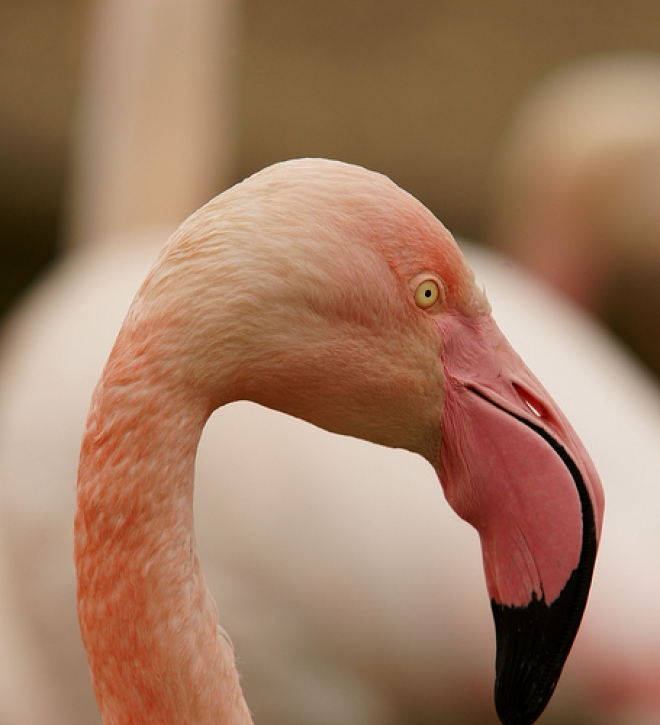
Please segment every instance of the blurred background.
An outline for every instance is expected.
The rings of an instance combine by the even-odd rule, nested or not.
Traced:
[[[279,0],[247,0],[240,5],[236,76],[235,141],[230,165],[232,182],[276,160],[306,155],[335,157],[382,171],[419,198],[457,235],[487,241],[492,215],[492,180],[501,143],[522,100],[540,79],[559,68],[590,55],[619,50],[660,51],[660,6],[652,0],[540,2],[469,0],[457,4],[433,0]],[[75,110],[90,9],[86,0],[4,0],[0,7],[0,308],[2,312],[57,253],[64,230],[70,148],[76,140]]]

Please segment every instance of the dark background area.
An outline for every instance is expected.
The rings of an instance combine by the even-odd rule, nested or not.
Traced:
[[[655,0],[569,0],[562,2],[400,0],[249,0],[243,3],[239,60],[237,71],[238,97],[234,181],[278,159],[301,156],[327,156],[355,162],[386,173],[429,206],[455,234],[480,239],[488,222],[489,182],[495,150],[520,97],[542,76],[568,62],[595,53],[625,49],[660,50],[660,4]],[[55,255],[61,241],[66,197],[69,150],[75,139],[75,103],[89,10],[85,0],[4,0],[0,5],[0,313]]]

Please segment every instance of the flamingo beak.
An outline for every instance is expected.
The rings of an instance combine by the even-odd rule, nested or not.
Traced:
[[[504,725],[529,725],[536,721],[550,700],[579,627],[587,601],[601,530],[604,500],[600,479],[580,440],[553,400],[517,355],[489,316],[470,320],[449,315],[438,323],[444,344],[442,355],[446,380],[445,403],[439,473],[447,499],[456,512],[478,530],[481,539],[485,573],[495,624],[497,640],[495,698],[497,713]]]

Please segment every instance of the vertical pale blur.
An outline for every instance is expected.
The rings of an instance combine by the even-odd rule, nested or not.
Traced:
[[[234,57],[237,31],[235,0],[189,0],[183,3],[176,0],[116,0],[95,3],[74,146],[73,179],[69,202],[69,240],[74,244],[87,244],[123,231],[159,225],[175,226],[215,192],[227,185],[234,147],[228,140],[232,135]]]

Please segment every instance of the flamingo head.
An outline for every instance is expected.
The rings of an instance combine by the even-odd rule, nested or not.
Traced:
[[[212,409],[231,400],[248,399],[308,420],[326,429],[417,452],[435,467],[451,507],[478,530],[497,637],[495,698],[499,716],[506,725],[534,723],[550,699],[579,626],[587,599],[600,533],[604,503],[600,480],[581,442],[553,400],[513,350],[492,319],[489,304],[450,234],[424,206],[383,176],[350,165],[317,159],[286,162],[267,168],[217,197],[189,218],[172,237],[138,295],[122,334],[162,335],[169,328],[167,360],[176,358],[178,366],[167,374]]]

